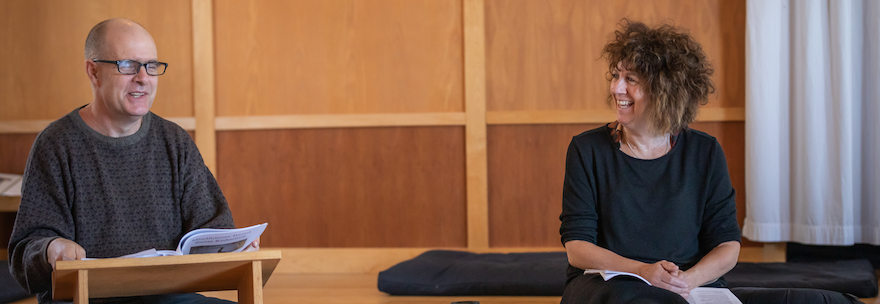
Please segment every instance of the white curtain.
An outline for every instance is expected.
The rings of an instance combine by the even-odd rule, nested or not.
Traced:
[[[750,240],[765,242],[797,242],[816,245],[851,245],[857,243],[880,245],[880,0],[833,1],[829,0],[747,0],[746,62],[746,215],[743,233]]]

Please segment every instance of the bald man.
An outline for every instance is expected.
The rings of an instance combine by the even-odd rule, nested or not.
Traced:
[[[19,283],[31,293],[38,293],[39,303],[56,303],[51,300],[51,274],[56,261],[120,256],[153,248],[174,250],[183,234],[196,228],[235,228],[225,198],[191,138],[185,130],[149,111],[157,92],[159,76],[164,74],[168,65],[159,61],[153,38],[141,25],[127,19],[110,19],[97,24],[87,36],[85,50],[85,70],[93,90],[93,100],[52,123],[38,135],[30,153],[24,175],[21,203],[8,249],[10,270]],[[228,302],[192,294],[136,298],[106,299],[102,301],[117,303],[200,303]]]

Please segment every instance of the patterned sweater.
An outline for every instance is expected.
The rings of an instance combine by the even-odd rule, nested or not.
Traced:
[[[144,116],[139,130],[134,135],[118,138],[105,136],[88,127],[76,110],[52,123],[38,135],[31,150],[24,175],[21,202],[8,248],[10,270],[19,283],[32,293],[39,293],[40,303],[51,303],[51,268],[46,255],[48,243],[59,237],[74,241],[84,248],[88,258],[115,257],[152,248],[174,250],[183,234],[197,228],[234,228],[234,223],[226,201],[215,179],[204,163],[190,135],[177,125],[151,113]]]

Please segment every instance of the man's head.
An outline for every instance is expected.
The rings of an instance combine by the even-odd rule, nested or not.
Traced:
[[[137,67],[137,74],[123,74],[115,61],[132,60],[139,63],[158,62],[156,46],[150,34],[141,26],[135,22],[127,19],[117,18],[103,21],[92,28],[87,38],[85,48],[85,69],[92,84],[94,99],[92,105],[98,108],[112,120],[123,121],[129,121],[136,120],[148,113],[156,94],[158,82],[158,76],[147,75],[146,66]]]

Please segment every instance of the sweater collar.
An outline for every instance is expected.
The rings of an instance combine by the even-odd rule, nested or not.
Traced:
[[[152,112],[148,112],[143,118],[140,127],[137,132],[131,135],[122,137],[113,137],[107,136],[96,131],[87,125],[78,112],[86,106],[82,106],[74,110],[68,114],[74,122],[78,129],[87,134],[91,137],[99,141],[104,142],[113,146],[122,147],[131,145],[143,139],[148,134],[151,122]]]

